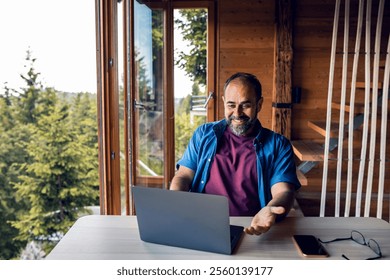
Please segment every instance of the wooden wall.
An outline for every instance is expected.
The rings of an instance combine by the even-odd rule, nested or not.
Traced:
[[[221,97],[224,82],[232,74],[239,71],[250,72],[258,76],[263,86],[264,104],[259,117],[264,127],[271,128],[271,113],[273,82],[274,60],[275,18],[275,0],[217,0],[217,87],[217,119],[223,118],[223,105]],[[293,6],[293,80],[292,87],[300,87],[302,91],[301,104],[293,104],[292,117],[292,139],[322,139],[319,135],[307,126],[307,120],[325,120],[328,89],[330,56],[331,49],[335,0],[314,1],[310,0],[295,0]],[[338,39],[336,72],[335,77],[335,94],[340,93],[341,77],[341,65],[343,33],[343,6],[341,4],[339,34]],[[390,1],[387,1],[384,16],[382,36],[382,50],[386,50],[387,42],[390,26]],[[356,20],[358,0],[351,0],[351,16],[356,18],[352,20],[350,33],[354,36],[356,29]],[[372,10],[376,11],[379,0],[374,0]],[[376,17],[373,17],[373,33],[375,32]],[[355,43],[351,40],[349,48],[352,52]],[[364,61],[362,59],[359,65],[363,65]],[[364,75],[361,69],[360,75]]]
[[[329,70],[334,12],[335,5],[333,0],[327,1],[297,1],[296,2],[294,20],[294,40],[293,87],[301,87],[301,104],[294,104],[293,110],[292,131],[292,139],[306,139],[319,138],[320,136],[306,125],[308,120],[325,120],[328,88]]]
[[[325,120],[326,116],[326,106],[328,91],[329,71],[335,0],[318,1],[302,0],[296,0],[296,5],[294,23],[294,51],[293,86],[302,88],[302,103],[294,105],[293,114],[292,135],[292,139],[315,139],[319,137],[317,133],[306,126],[307,120]],[[340,15],[337,40],[335,77],[333,93],[335,97],[339,97],[341,91],[342,65],[344,26],[344,1],[341,1]],[[351,75],[355,42],[358,8],[358,0],[352,0],[350,8],[350,34],[348,64],[349,65],[348,78],[348,92],[350,89]],[[386,1],[382,31],[381,51],[386,52],[388,38],[390,27],[390,2]],[[375,15],[378,9],[379,0],[374,0],[372,8],[373,14],[371,28],[371,49],[374,50],[374,45],[376,22],[377,19]],[[363,29],[358,76],[358,81],[364,81],[364,47],[365,33]],[[357,90],[356,95],[357,102],[364,100],[363,90]],[[382,53],[380,59],[385,60],[385,53]],[[383,80],[383,71],[381,78]]]
[[[218,119],[223,117],[223,105],[221,97],[224,83],[228,77],[236,72],[248,72],[256,75],[262,84],[263,93],[264,99],[263,108],[260,114],[260,120],[265,127],[271,128],[271,113],[274,58],[274,31],[275,5],[274,1],[268,1],[252,0],[248,1],[236,0],[218,0],[218,27],[217,44],[218,50],[217,63],[217,67],[219,75],[217,85],[219,85],[217,113]]]
[[[259,77],[263,87],[264,102],[259,118],[264,127],[271,128],[272,120],[272,97],[274,73],[275,6],[275,0],[217,0],[217,7],[217,87],[217,119],[223,118],[223,105],[221,97],[225,80],[232,74],[239,71],[251,72]],[[308,121],[325,120],[326,116],[330,61],[332,38],[335,4],[335,0],[294,0],[293,5],[293,53],[292,86],[301,88],[301,102],[292,106],[291,139],[312,140],[323,142],[325,138],[306,125]],[[334,87],[334,96],[340,96],[343,41],[344,1],[341,1],[340,20],[339,26]],[[382,31],[381,50],[386,51],[390,27],[390,1],[386,1]],[[313,192],[317,197],[321,187],[322,169],[320,167],[309,175],[309,185],[304,191]],[[349,52],[354,50],[358,4],[358,0],[351,0],[351,15],[354,19],[350,22],[350,31],[352,39],[349,44]],[[375,39],[376,17],[372,17],[372,28],[371,43],[373,48]],[[364,79],[364,62],[362,53],[360,62],[359,79]],[[377,12],[379,0],[373,0],[372,10]],[[357,92],[357,99],[363,100],[363,92]],[[349,54],[349,65],[352,66],[353,55]],[[384,60],[386,54],[382,52],[380,59]],[[389,195],[389,185],[387,182],[386,193]],[[349,82],[351,78],[351,69],[348,70],[349,78]],[[362,52],[364,52],[364,41],[362,41]],[[387,169],[390,170],[389,163]],[[386,182],[390,181],[387,177]]]

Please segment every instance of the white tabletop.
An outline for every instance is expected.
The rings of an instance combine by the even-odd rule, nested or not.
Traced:
[[[205,259],[273,259],[277,260],[304,259],[298,252],[292,241],[292,234],[310,234],[325,240],[350,236],[351,230],[358,230],[368,239],[375,239],[380,245],[384,259],[390,259],[390,224],[383,220],[372,218],[359,218],[355,217],[347,218],[323,217],[289,217],[273,226],[269,232],[259,236],[252,236],[244,234],[236,252],[232,255],[225,255],[148,243],[139,239],[136,216],[108,216],[93,215],[80,218],[45,259],[78,260],[82,259],[93,260],[117,260],[174,259],[183,260],[196,259],[200,260]],[[342,259],[341,255],[345,254],[352,259],[363,259],[376,256],[368,247],[360,245],[350,240],[331,243],[325,245],[330,255],[328,259]],[[251,217],[231,217],[231,224],[246,226],[250,224]]]

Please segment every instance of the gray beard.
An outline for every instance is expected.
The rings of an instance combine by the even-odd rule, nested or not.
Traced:
[[[233,120],[236,118],[232,116],[227,119],[227,121],[228,125],[233,133],[234,134],[237,136],[242,136],[246,135],[249,129],[252,128],[255,122],[255,119],[246,118],[248,119],[241,125],[234,126],[232,123],[232,119]]]

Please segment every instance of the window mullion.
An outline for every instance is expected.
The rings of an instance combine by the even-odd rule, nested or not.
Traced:
[[[119,109],[118,88],[118,58],[117,43],[118,39],[117,28],[117,0],[96,0],[97,34],[97,48],[98,108],[99,142],[99,160],[100,192],[100,202],[101,214],[112,214],[116,215],[121,214],[120,191],[120,165],[119,130],[119,120],[118,115]]]

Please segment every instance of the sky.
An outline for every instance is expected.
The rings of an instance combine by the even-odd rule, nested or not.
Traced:
[[[36,71],[40,73],[40,81],[47,87],[53,87],[57,90],[67,92],[96,92],[96,52],[95,29],[95,0],[24,0],[8,1],[0,0],[0,93],[4,92],[4,86],[17,90],[25,84],[20,75],[27,73],[26,56],[27,50],[31,51],[32,57],[36,59],[35,66]],[[182,71],[175,68],[175,87],[176,97],[185,96],[190,93],[192,84]],[[174,43],[181,43],[180,39]]]
[[[186,74],[184,70],[179,68],[180,67],[175,66],[174,73],[174,87],[175,97],[178,98],[186,97],[188,95],[192,93],[192,87],[193,83],[189,77]],[[177,59],[176,55],[176,50],[185,50],[188,46],[188,42],[184,41],[181,34],[179,29],[175,27],[174,32],[174,41],[175,55],[175,59]],[[177,9],[176,11],[175,9],[174,16],[175,18],[180,16]]]
[[[94,0],[28,0],[6,1],[1,0],[0,5],[0,89],[3,93],[5,82],[9,88],[17,89],[25,84],[19,74],[25,74],[28,68],[24,68],[27,49],[31,51],[32,57],[36,59],[35,67],[37,72],[41,73],[40,78],[44,86],[53,87],[60,91],[73,92],[85,91],[96,92],[96,63],[95,20]]]

